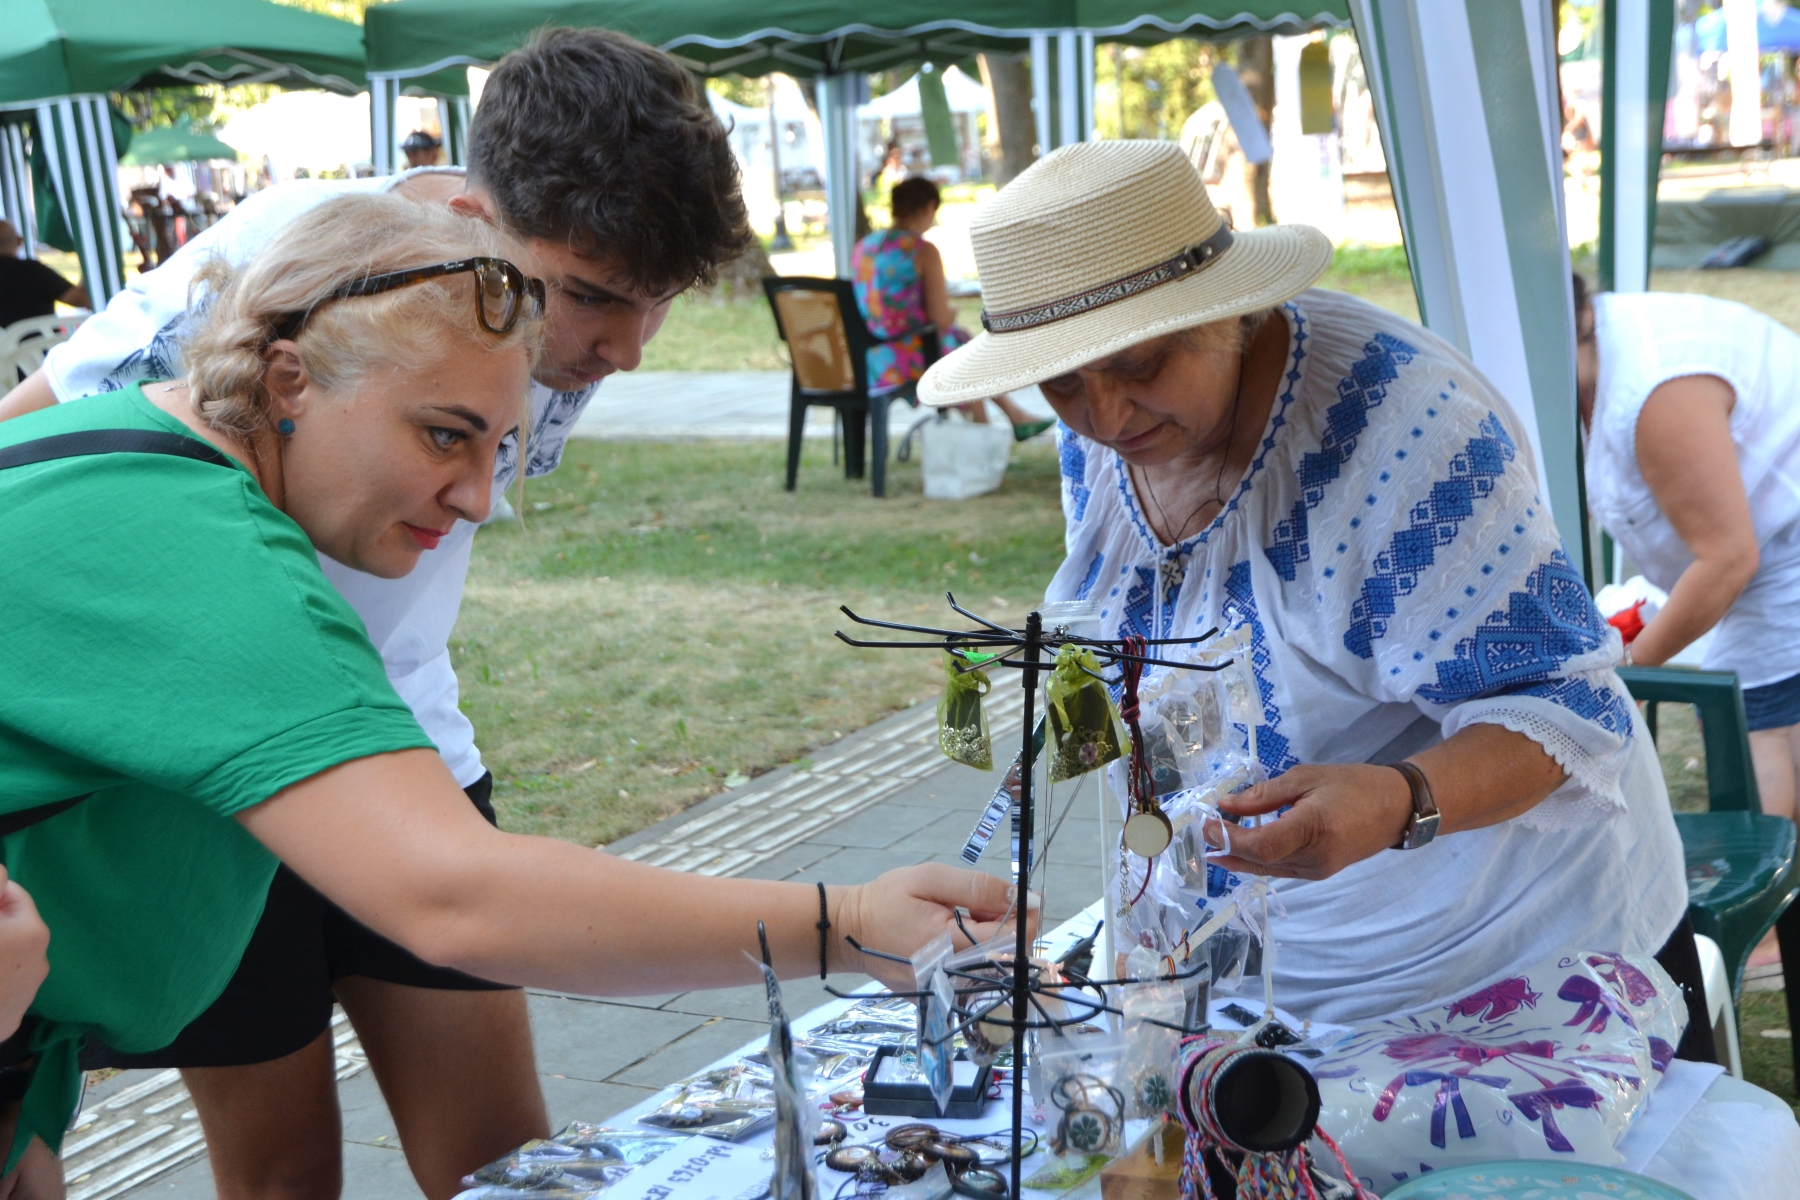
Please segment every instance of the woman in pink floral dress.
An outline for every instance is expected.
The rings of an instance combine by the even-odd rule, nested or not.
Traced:
[[[956,315],[949,302],[942,258],[936,247],[922,236],[934,224],[941,197],[937,186],[925,177],[913,177],[896,184],[891,193],[892,227],[870,233],[857,244],[851,258],[857,302],[872,333],[885,338],[932,321],[939,330],[940,352],[945,354],[969,341],[972,335],[955,324]],[[868,373],[871,395],[892,393],[916,381],[926,369],[922,334],[873,347],[868,352]],[[1054,420],[1036,420],[1006,395],[991,398],[1011,422],[1016,440],[1023,441],[1053,426]],[[981,423],[989,422],[984,402],[959,406],[968,418]]]

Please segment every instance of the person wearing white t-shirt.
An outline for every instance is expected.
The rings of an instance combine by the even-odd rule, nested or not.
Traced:
[[[548,285],[544,353],[535,370],[525,441],[501,445],[493,487],[553,470],[579,414],[604,376],[636,367],[678,293],[708,281],[749,243],[750,235],[727,135],[687,71],[662,52],[603,30],[550,30],[496,64],[469,130],[469,171],[429,168],[378,179],[289,183],[257,193],[157,269],[138,278],[0,403],[0,419],[136,383],[178,377],[184,326],[207,299],[188,295],[190,282],[213,255],[244,263],[300,214],[349,191],[389,191],[496,224],[515,246],[508,256]],[[215,1005],[162,1052],[127,1057],[102,1049],[96,1062],[179,1068],[199,1110],[220,1195],[334,1198],[341,1189],[341,1136],[328,1023],[335,998],[360,1034],[418,1184],[430,1198],[452,1196],[464,1175],[550,1128],[535,1070],[524,993],[423,962],[357,923],[283,867],[237,975]],[[458,611],[476,526],[460,520],[407,577],[382,580],[320,556],[326,575],[360,614],[395,686],[476,806],[492,822],[491,781],[461,709],[447,645]]]
[[[1737,672],[1743,689],[1756,777],[1765,812],[1793,819],[1800,785],[1800,564],[1800,335],[1745,305],[1699,295],[1662,293],[1592,295],[1577,275],[1579,407],[1587,432],[1586,477],[1590,509],[1647,579],[1669,593],[1668,601],[1627,646],[1628,660],[1637,665],[1659,665],[1716,626],[1703,666]]]

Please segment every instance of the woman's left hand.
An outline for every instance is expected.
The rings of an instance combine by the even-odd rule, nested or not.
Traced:
[[[1225,869],[1241,873],[1321,880],[1395,845],[1403,836],[1412,811],[1411,793],[1405,778],[1390,766],[1358,765],[1299,765],[1280,776],[1223,800],[1219,807],[1227,814],[1245,816],[1272,813],[1285,806],[1293,807],[1277,819],[1254,828],[1228,827],[1230,854],[1210,860]],[[1208,841],[1213,841],[1214,826],[1208,822]]]

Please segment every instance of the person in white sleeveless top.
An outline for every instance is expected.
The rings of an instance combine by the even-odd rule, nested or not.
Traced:
[[[1765,812],[1793,819],[1800,782],[1800,335],[1743,304],[1698,295],[1663,293],[1590,295],[1577,275],[1580,414],[1587,429],[1586,480],[1591,511],[1647,579],[1669,593],[1668,601],[1627,647],[1628,662],[1660,665],[1716,625],[1703,666],[1737,672],[1743,689],[1756,777]]]
[[[1657,956],[1690,990],[1691,1031],[1682,1056],[1712,1059],[1678,839],[1653,746],[1615,671],[1621,646],[1564,553],[1511,408],[1466,358],[1428,330],[1353,297],[1310,288],[1330,263],[1331,245],[1319,231],[1298,224],[1234,231],[1219,218],[1190,162],[1170,143],[1115,141],[1065,146],[1031,166],[978,215],[971,236],[984,291],[983,334],[934,364],[921,379],[921,401],[938,407],[1037,383],[1059,416],[1066,554],[1045,598],[1099,601],[1098,637],[1196,638],[1214,627],[1247,633],[1262,713],[1252,744],[1270,780],[1221,802],[1230,813],[1280,815],[1232,834],[1229,855],[1215,860],[1220,895],[1242,874],[1272,876],[1284,910],[1273,918],[1276,999],[1300,1017],[1345,1023],[1424,1008],[1482,980],[1579,945]]]

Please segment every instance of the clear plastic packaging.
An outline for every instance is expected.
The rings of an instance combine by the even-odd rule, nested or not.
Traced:
[[[696,1134],[731,1141],[768,1126],[774,1119],[775,1103],[768,1067],[754,1068],[741,1062],[730,1066],[701,1073],[676,1086],[672,1094],[650,1113],[638,1118],[639,1123],[686,1135]]]
[[[1181,982],[1134,984],[1120,990],[1124,1046],[1118,1084],[1126,1099],[1127,1119],[1159,1119],[1175,1112],[1175,1071],[1188,1004]]]
[[[955,1020],[952,1011],[955,1001],[954,989],[944,967],[951,955],[951,938],[946,932],[926,944],[912,959],[916,988],[924,994],[919,997],[916,1038],[919,1069],[932,1093],[940,1116],[945,1110],[954,1086],[953,1063],[956,1051],[953,1033]]]
[[[1039,1073],[1037,1089],[1047,1102],[1052,1129],[1048,1142],[1049,1156],[1043,1167],[1021,1183],[1039,1190],[1067,1190],[1125,1151],[1126,1096],[1116,1084],[1124,1042],[1117,1036],[1101,1032],[1059,1034],[1041,1030],[1036,1038],[1034,1060]]]
[[[635,1169],[685,1141],[687,1136],[614,1129],[575,1121],[549,1138],[533,1140],[508,1155],[479,1169],[462,1181],[467,1190],[457,1200],[578,1200],[597,1195]]]

